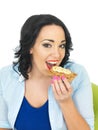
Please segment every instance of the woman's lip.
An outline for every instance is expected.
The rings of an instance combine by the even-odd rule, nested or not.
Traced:
[[[58,62],[60,60],[47,60],[47,62]]]

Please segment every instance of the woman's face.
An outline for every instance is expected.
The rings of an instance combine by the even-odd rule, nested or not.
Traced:
[[[55,25],[47,25],[43,27],[40,32],[37,38],[33,47],[31,48],[30,53],[30,54],[34,55],[31,57],[33,57],[32,62],[33,66],[33,70],[31,71],[35,72],[39,72],[37,73],[47,75],[49,74],[49,69],[54,65],[60,65],[61,62],[65,55],[65,50],[66,40],[64,30],[63,31],[62,27]]]

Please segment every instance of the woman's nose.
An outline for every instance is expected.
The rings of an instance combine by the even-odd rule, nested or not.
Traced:
[[[60,57],[60,53],[59,48],[55,48],[54,50],[53,48],[53,55],[55,58],[59,58]]]

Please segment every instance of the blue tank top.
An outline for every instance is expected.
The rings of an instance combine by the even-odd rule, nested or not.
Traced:
[[[28,102],[24,96],[24,98],[22,104],[16,119],[15,124],[14,126],[16,130],[51,130],[50,121],[49,122],[48,107],[48,101],[42,106],[38,108],[32,107]]]

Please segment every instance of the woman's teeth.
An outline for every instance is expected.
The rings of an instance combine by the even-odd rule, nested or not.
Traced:
[[[49,64],[56,65],[58,63],[56,62],[48,62]]]

